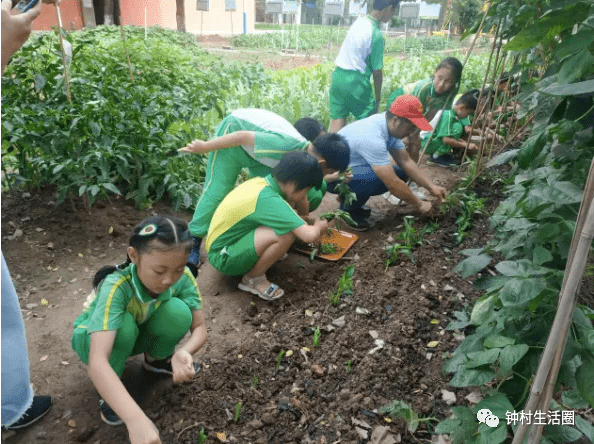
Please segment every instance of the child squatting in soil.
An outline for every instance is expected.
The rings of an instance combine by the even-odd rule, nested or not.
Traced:
[[[388,109],[396,98],[402,95],[409,94],[418,98],[423,106],[425,118],[429,121],[433,119],[439,110],[451,108],[459,88],[463,67],[462,63],[456,57],[447,57],[441,61],[435,70],[434,76],[424,80],[412,83],[396,89],[389,96],[387,102]],[[418,130],[410,135],[404,142],[411,158],[416,162],[418,162],[421,144],[420,135]],[[438,124],[431,122],[434,127]]]
[[[196,282],[186,264],[191,245],[191,236],[185,222],[171,216],[152,216],[142,221],[134,230],[127,249],[127,261],[121,265],[103,267],[95,276],[93,282],[94,290],[89,297],[82,314],[75,320],[71,346],[88,368],[89,375],[100,396],[101,419],[109,425],[126,424],[131,443],[160,443],[158,430],[133,399],[120,379],[128,356],[144,353],[144,368],[152,372],[172,375],[175,383],[192,379],[200,368],[193,362],[192,355],[200,350],[206,342],[207,333],[202,310],[202,299]],[[189,330],[192,334],[183,347],[175,351],[176,346]]]
[[[422,145],[426,148],[425,153],[431,156],[430,162],[445,167],[455,166],[457,163],[457,154],[461,154],[460,151],[468,147],[468,152],[473,153],[478,150],[478,146],[462,139],[466,131],[470,131],[468,116],[475,111],[477,104],[477,99],[472,93],[468,93],[461,96],[456,102],[451,110],[445,110],[441,116],[438,124],[434,130],[425,134],[422,141]]]
[[[222,273],[228,275],[243,276],[239,289],[255,294],[266,301],[274,300],[284,296],[284,291],[277,285],[269,282],[265,274],[269,268],[284,256],[297,238],[306,243],[317,242],[328,227],[328,221],[321,219],[316,219],[313,225],[309,225],[298,215],[292,206],[307,200],[307,192],[314,187],[320,187],[323,179],[322,169],[317,158],[305,152],[294,151],[285,154],[269,176],[249,180],[238,186],[225,197],[214,213],[205,242],[209,263]]]
[[[226,116],[216,129],[216,138],[209,141],[195,140],[178,151],[190,153],[209,153],[203,190],[192,220],[189,225],[193,238],[193,245],[189,258],[189,262],[195,277],[200,263],[200,246],[202,239],[207,233],[214,213],[220,203],[235,186],[237,179],[243,168],[248,168],[251,177],[265,177],[279,162],[285,153],[295,151],[304,151],[314,156],[318,161],[325,176],[347,169],[349,161],[349,150],[343,138],[333,134],[326,134],[316,138],[313,142],[307,141],[287,120],[272,112],[260,109],[238,109]],[[301,202],[305,207],[298,208],[299,214],[307,214],[319,205],[325,192],[325,183],[322,182],[310,190],[308,200]]]

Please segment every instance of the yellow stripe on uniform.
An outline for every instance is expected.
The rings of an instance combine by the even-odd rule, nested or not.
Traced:
[[[200,292],[196,281],[194,277],[190,271],[186,268],[184,272],[184,274],[185,274],[189,277],[195,288],[200,302],[202,305],[202,297]]]
[[[268,183],[265,178],[255,178],[249,180],[229,193],[217,208],[212,218],[208,234],[206,238],[206,243],[205,247],[208,252],[212,244],[217,238],[246,217],[250,215],[255,211],[259,195],[262,189],[266,187]]]
[[[110,306],[114,295],[116,291],[122,283],[126,281],[128,279],[124,276],[123,276],[115,283],[110,292],[107,300],[104,314],[103,329],[106,330],[108,329],[109,313]]]

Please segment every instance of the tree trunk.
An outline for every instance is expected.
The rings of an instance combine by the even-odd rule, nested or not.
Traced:
[[[185,15],[184,0],[176,0],[176,12],[177,30],[181,32],[185,32],[186,30],[185,19]]]
[[[105,0],[104,7],[104,25],[113,25],[114,23],[114,0]]]

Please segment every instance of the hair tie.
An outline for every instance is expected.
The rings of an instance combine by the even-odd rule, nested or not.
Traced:
[[[141,229],[138,235],[143,236],[149,236],[154,234],[157,232],[157,228],[156,224],[149,224]]]

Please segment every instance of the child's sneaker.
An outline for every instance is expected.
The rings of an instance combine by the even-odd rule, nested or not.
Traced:
[[[119,417],[104,400],[100,397],[99,402],[101,419],[107,424],[113,426],[120,425],[124,423]]]
[[[442,167],[448,168],[452,167],[457,166],[457,163],[455,158],[453,155],[449,154],[438,156],[435,153],[428,161],[429,164],[436,165]]]
[[[154,360],[150,361],[145,357],[143,364],[144,369],[151,372],[155,373],[173,375],[171,360],[172,356],[166,358],[161,360]],[[200,367],[194,361],[193,365],[196,376],[200,370]]]
[[[195,278],[198,274],[198,268],[201,266],[200,255],[201,238],[196,237],[192,236],[192,246],[189,254],[188,259],[187,265]]]
[[[19,430],[28,427],[39,420],[48,413],[52,406],[52,400],[50,396],[34,396],[31,406],[24,413],[19,420],[8,426],[2,426],[2,430]]]

